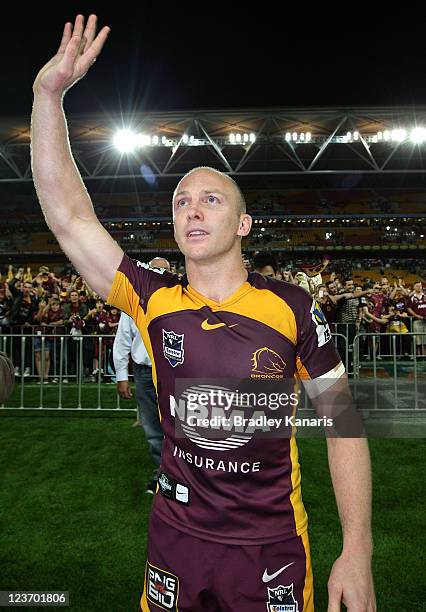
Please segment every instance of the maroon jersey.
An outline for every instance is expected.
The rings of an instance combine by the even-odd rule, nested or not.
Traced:
[[[426,294],[422,293],[421,296],[414,294],[410,296],[408,301],[408,305],[413,311],[417,315],[421,316],[426,317]]]
[[[110,333],[109,320],[109,313],[104,310],[94,313],[93,318],[95,325],[96,334],[101,335],[105,335]]]
[[[50,308],[46,312],[43,316],[41,320],[42,326],[37,328],[36,331],[40,331],[44,334],[49,332],[55,335],[59,335],[65,332],[63,326],[46,327],[42,324],[49,325],[54,323],[63,319],[63,309],[61,306],[56,312]],[[50,336],[48,339],[52,339]]]
[[[338,311],[337,307],[327,295],[326,301],[320,304],[321,309],[329,325],[337,323],[337,315]]]
[[[49,276],[47,280],[41,282],[43,290],[50,292],[48,293],[53,293],[56,291],[57,287],[56,283],[53,279],[53,278]]]
[[[218,303],[200,294],[183,279],[164,271],[153,270],[125,255],[115,276],[108,301],[131,316],[139,329],[152,362],[153,377],[157,392],[164,439],[159,487],[152,512],[177,529],[203,539],[232,544],[258,544],[281,540],[303,533],[307,526],[306,514],[301,497],[298,452],[295,438],[262,438],[253,433],[232,431],[220,438],[213,438],[207,428],[204,436],[189,426],[175,392],[182,379],[278,380],[299,378],[338,377],[344,370],[333,344],[327,323],[318,305],[306,291],[294,285],[252,273],[236,292],[223,302]]]
[[[372,312],[376,317],[380,317],[382,313],[388,302],[388,300],[387,296],[382,293],[373,293],[370,297],[369,299],[374,303],[374,308]]]

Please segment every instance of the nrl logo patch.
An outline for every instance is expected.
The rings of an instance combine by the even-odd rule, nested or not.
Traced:
[[[177,606],[179,591],[179,580],[177,576],[159,568],[147,562],[146,571],[146,593],[148,601],[159,607],[173,612],[177,612]]]
[[[162,331],[163,335],[163,352],[165,357],[173,368],[180,364],[184,363],[184,350],[183,346],[184,338],[184,334],[178,334],[173,331],[167,331],[163,329]]]
[[[274,589],[268,588],[268,597],[267,608],[268,612],[298,612],[298,605],[293,595],[293,583],[288,586],[283,586],[281,585]]]

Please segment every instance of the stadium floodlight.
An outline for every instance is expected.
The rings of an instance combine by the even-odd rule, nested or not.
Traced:
[[[310,142],[312,137],[311,133],[309,132],[307,132],[306,135],[306,142]]]
[[[141,133],[135,136],[136,145],[141,148],[146,146],[150,146],[152,141],[151,140],[151,136],[146,134]]]
[[[154,135],[153,137],[152,135],[152,145],[158,145],[159,143],[159,139],[158,135]]]
[[[116,148],[122,153],[129,153],[133,152],[137,145],[136,134],[132,130],[128,129],[124,129],[117,131],[113,138],[113,143]]]
[[[292,139],[295,143],[297,141],[298,137],[297,132],[293,132],[292,135]]]
[[[407,133],[405,129],[401,128],[400,129],[396,129],[392,130],[391,135],[392,140],[398,142],[403,142],[406,138]]]
[[[256,135],[254,133],[250,133],[249,137],[249,141],[252,143],[254,143],[256,139]]]
[[[358,141],[359,139],[359,133],[358,131],[354,131],[353,136],[353,140]]]
[[[249,135],[246,133],[244,133],[243,137],[243,141],[244,143],[248,143],[249,139]]]
[[[390,141],[391,137],[391,134],[389,130],[385,130],[383,133],[383,137],[385,141]]]
[[[189,139],[188,135],[185,133],[184,135],[183,133],[182,140],[183,144],[187,144]]]
[[[285,138],[286,142],[290,142],[291,140],[291,134],[292,133],[288,132],[285,134]]]
[[[410,135],[410,139],[413,143],[418,144],[419,144],[423,143],[426,139],[426,129],[422,127],[417,127],[412,129]]]
[[[231,144],[235,144],[236,140],[236,138],[234,133],[230,133],[229,136],[229,141]]]
[[[235,139],[237,143],[241,143],[241,134],[239,133],[237,133]]]

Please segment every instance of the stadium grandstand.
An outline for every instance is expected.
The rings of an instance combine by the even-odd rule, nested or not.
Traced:
[[[425,438],[426,354],[426,165],[423,160],[426,142],[426,107],[285,108],[136,113],[131,116],[69,115],[72,152],[101,222],[128,255],[146,263],[158,255],[169,260],[173,273],[184,275],[184,259],[174,239],[171,201],[174,188],[185,173],[197,166],[212,166],[234,178],[243,191],[254,226],[243,242],[244,266],[301,286],[316,299],[329,325],[332,338],[345,365],[356,401],[367,419],[369,437]],[[4,515],[14,517],[4,523],[4,588],[69,588],[74,611],[130,610],[143,580],[143,562],[150,505],[142,495],[142,480],[153,471],[147,443],[125,422],[136,415],[135,402],[119,398],[112,354],[120,312],[102,302],[68,261],[43,218],[31,176],[29,118],[0,118],[0,349],[14,360],[16,389],[0,408],[0,415],[10,417],[0,442],[10,474],[5,478]],[[375,498],[375,579],[380,611],[421,610],[421,560],[417,546],[424,502],[419,492],[419,463],[424,454],[423,440],[375,440],[371,440]],[[340,550],[340,528],[330,485],[323,440],[302,440],[304,500],[312,518],[314,549],[319,560],[316,569],[318,612],[326,611],[328,570]],[[300,410],[314,414],[306,394]],[[405,577],[414,558],[411,581]]]
[[[254,226],[242,246],[249,266],[256,252],[271,252],[277,263],[278,275],[300,283],[301,275],[325,259],[330,260],[319,281],[326,287],[332,277],[337,294],[345,292],[346,283],[352,279],[369,302],[375,283],[386,283],[381,307],[366,303],[365,309],[376,317],[386,317],[380,322],[364,319],[348,297],[332,304],[329,317],[336,334],[343,334],[347,347],[347,365],[352,374],[359,372],[359,354],[354,366],[354,332],[385,334],[397,326],[388,323],[397,301],[408,336],[403,349],[400,337],[394,358],[399,362],[426,354],[423,341],[415,348],[413,311],[409,302],[415,283],[426,281],[426,210],[422,143],[426,135],[426,109],[382,108],[313,109],[277,109],[152,113],[123,117],[77,116],[70,118],[70,138],[76,162],[93,199],[97,216],[126,252],[145,261],[158,254],[169,258],[175,271],[183,274],[183,260],[174,241],[170,202],[177,179],[194,166],[209,165],[229,174],[239,183],[245,195]],[[73,288],[81,294],[79,299],[93,309],[96,298],[74,272],[42,217],[32,182],[29,155],[29,125],[24,119],[1,119],[0,124],[0,196],[3,204],[0,222],[0,258],[3,344],[6,349],[8,333],[40,334],[40,307],[56,296],[63,309]],[[18,299],[25,279],[33,285],[34,310],[24,329],[18,322],[13,304]],[[393,358],[389,343],[380,340],[379,344],[364,338],[361,344],[367,344],[368,362]],[[21,365],[32,381],[40,377],[40,361],[26,356]],[[81,361],[81,380],[92,380],[91,356]],[[78,381],[78,372],[65,361],[61,379]],[[59,359],[56,355],[46,382],[59,380]],[[55,335],[70,333],[69,322],[57,327]],[[84,335],[100,333],[88,322]],[[306,289],[316,292],[316,285],[307,280]],[[58,338],[54,337],[55,352],[59,352]],[[66,337],[64,352],[69,352],[69,341]],[[27,339],[34,349],[34,337]],[[39,272],[47,270],[48,278]]]

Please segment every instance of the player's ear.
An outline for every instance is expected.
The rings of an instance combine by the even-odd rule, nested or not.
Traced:
[[[252,223],[252,218],[249,214],[244,213],[240,215],[240,220],[237,233],[238,236],[244,237],[248,235],[251,229]]]

